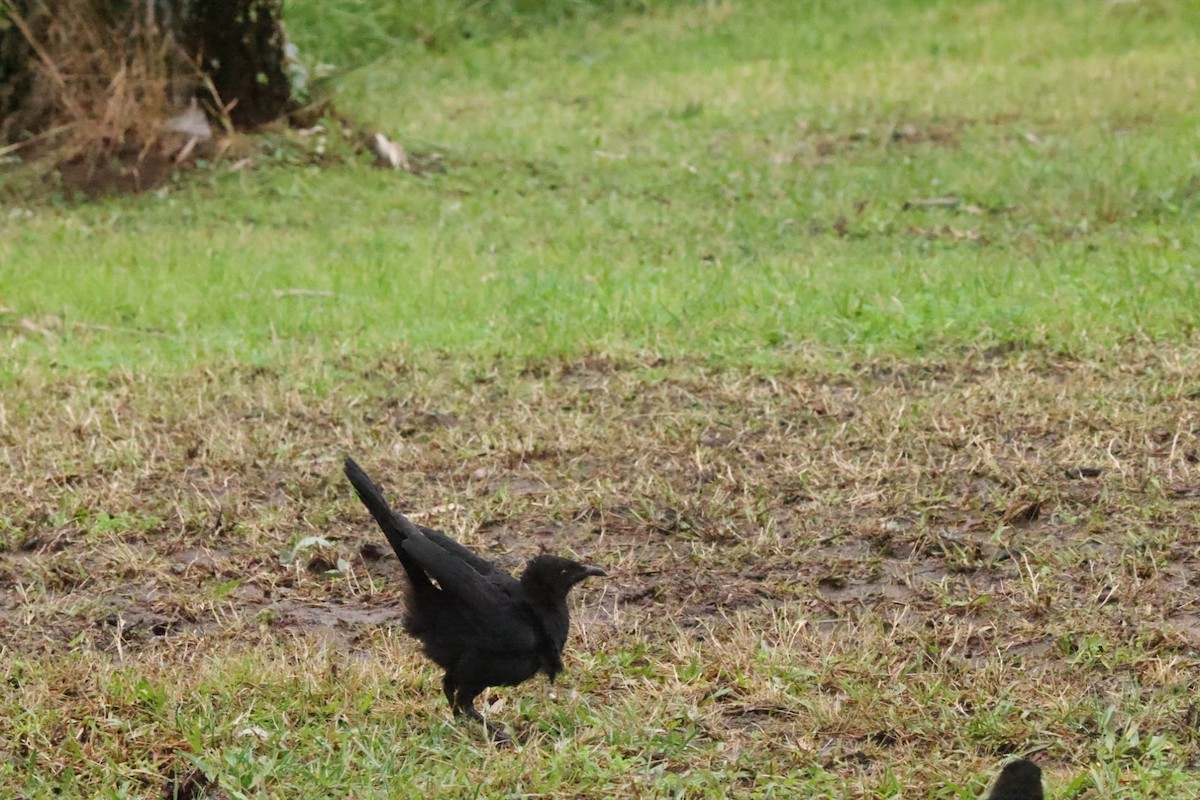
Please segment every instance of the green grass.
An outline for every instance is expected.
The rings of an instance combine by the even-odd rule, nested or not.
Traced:
[[[151,798],[197,769],[210,784],[196,798],[573,797],[976,798],[1006,756],[1036,753],[1055,799],[1194,797],[1200,736],[1196,703],[1200,416],[1196,326],[1200,307],[1200,5],[1182,0],[1126,2],[745,2],[296,0],[287,4],[292,33],[307,58],[336,66],[339,108],[402,142],[429,169],[418,176],[375,169],[363,155],[315,166],[311,144],[273,135],[242,171],[221,160],[158,193],[85,204],[50,201],[0,212],[0,796]],[[611,577],[580,592],[562,680],[488,692],[492,716],[527,736],[524,746],[500,751],[448,717],[436,673],[395,626],[398,571],[361,553],[377,535],[337,471],[342,453],[361,454],[403,508],[512,566],[543,547],[603,563]],[[309,535],[327,539],[320,556],[351,565],[338,576],[282,556]]]
[[[318,357],[403,343],[416,350],[538,357],[598,350],[706,353],[716,359],[778,361],[796,347],[815,344],[904,354],[972,342],[1030,341],[1064,349],[1102,347],[1134,337],[1181,341],[1192,336],[1200,297],[1195,218],[1200,205],[1200,156],[1196,153],[1199,14],[1191,3],[823,4],[763,2],[689,4],[598,21],[545,26],[528,35],[461,41],[437,51],[412,45],[344,76],[340,105],[354,116],[396,136],[412,150],[441,152],[446,171],[418,178],[352,165],[221,173],[158,197],[117,200],[79,209],[14,211],[0,222],[0,297],[10,320],[50,318],[67,326],[56,336],[23,335],[12,349],[15,360],[103,369],[114,364],[180,365],[216,359],[265,360],[296,350]],[[958,197],[958,207],[905,207],[905,201]],[[335,25],[301,3],[293,27],[307,20]],[[292,289],[334,294],[276,297],[272,292]],[[152,330],[141,335],[76,324]]]

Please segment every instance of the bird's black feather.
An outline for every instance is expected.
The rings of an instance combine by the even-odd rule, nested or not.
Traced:
[[[1001,771],[989,795],[987,800],[1044,800],[1040,768],[1033,762],[1027,759],[1020,759],[1007,764]]]
[[[442,686],[455,713],[480,718],[473,701],[486,687],[519,684],[541,671],[552,679],[562,668],[561,656],[570,624],[566,598],[571,588],[586,577],[604,574],[602,570],[559,557],[542,556],[532,559],[519,579],[436,530],[416,525],[390,507],[377,487],[353,459],[345,459],[345,472],[356,492],[386,536],[410,580],[405,629],[423,643],[425,653],[446,671]]]

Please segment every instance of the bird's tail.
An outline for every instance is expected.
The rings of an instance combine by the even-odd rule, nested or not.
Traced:
[[[344,464],[344,471],[360,499],[376,521],[402,564],[408,569],[411,560],[403,550],[402,545],[407,538],[422,535],[411,521],[391,508],[382,495],[378,487],[352,458],[346,457]]]

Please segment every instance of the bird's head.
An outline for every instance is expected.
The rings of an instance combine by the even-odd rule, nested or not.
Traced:
[[[521,583],[534,594],[554,600],[563,600],[574,586],[589,577],[606,576],[605,571],[599,567],[581,564],[572,560],[556,556],[540,555],[529,561],[521,577]]]

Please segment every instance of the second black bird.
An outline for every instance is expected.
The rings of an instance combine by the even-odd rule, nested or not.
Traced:
[[[390,508],[377,487],[353,459],[345,459],[345,472],[357,493],[386,536],[408,576],[406,630],[424,644],[424,652],[445,671],[442,687],[454,713],[482,721],[474,699],[488,687],[517,685],[543,671],[552,682],[563,666],[561,657],[569,630],[567,596],[571,588],[589,576],[604,576],[604,570],[559,557],[544,555],[533,558],[518,579],[438,531],[415,524]],[[502,732],[487,726],[495,736],[507,738]]]
[[[1027,759],[1019,759],[1008,764],[1003,768],[988,796],[988,800],[1043,800],[1044,796],[1041,778],[1041,770],[1035,763]]]

